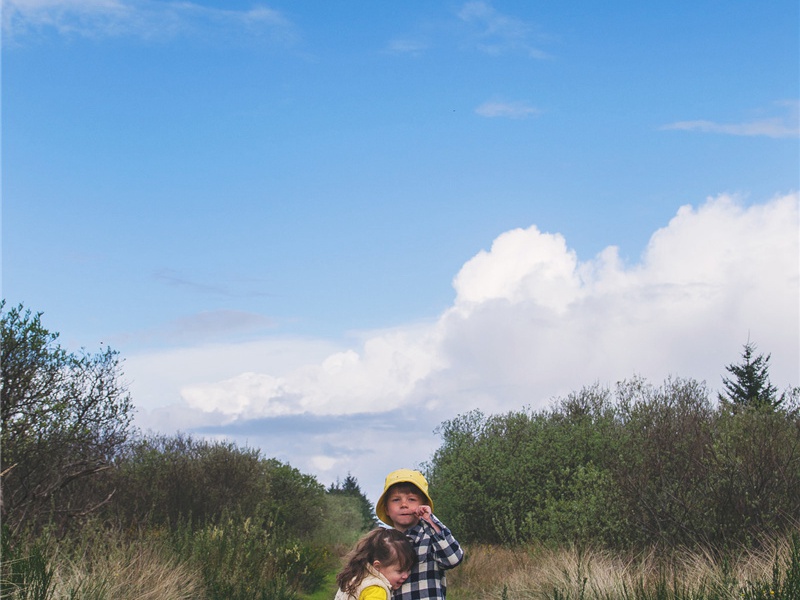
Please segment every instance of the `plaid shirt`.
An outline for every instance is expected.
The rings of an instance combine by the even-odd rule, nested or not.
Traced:
[[[404,583],[400,589],[394,591],[392,600],[421,600],[438,599],[443,600],[446,596],[446,582],[445,571],[458,565],[463,558],[463,551],[451,533],[436,517],[432,516],[433,520],[442,531],[438,533],[422,518],[418,524],[405,532],[417,551],[419,562],[413,567],[409,577]]]

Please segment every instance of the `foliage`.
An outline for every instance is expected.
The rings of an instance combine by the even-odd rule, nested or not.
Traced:
[[[487,417],[477,410],[443,423],[439,430],[444,441],[425,468],[441,519],[465,542],[518,544],[539,541],[551,544],[573,543],[579,546],[598,544],[611,548],[630,549],[659,545],[665,547],[719,547],[756,542],[764,534],[779,535],[791,528],[800,512],[800,415],[791,402],[779,408],[747,408],[734,412],[710,403],[706,386],[692,380],[669,379],[659,388],[636,378],[618,383],[614,393],[595,385],[555,402],[551,409],[539,413],[528,410]]]
[[[364,532],[363,517],[360,511],[357,500],[351,496],[326,494],[325,501],[325,517],[321,525],[314,535],[314,540],[330,548],[334,553],[343,554],[352,547]]]
[[[314,589],[324,578],[327,559],[324,549],[284,538],[278,531],[270,528],[270,523],[263,518],[231,518],[223,518],[218,524],[210,524],[198,529],[185,526],[178,526],[172,535],[173,543],[177,553],[197,566],[203,576],[208,600],[286,600],[295,598],[299,589]]]
[[[350,497],[355,500],[361,513],[363,530],[367,530],[377,525],[377,518],[371,503],[361,489],[356,478],[349,472],[343,483],[338,480],[327,489],[329,495]]]
[[[11,543],[11,535],[7,527],[3,524],[2,531],[2,549],[0,553],[2,560],[2,567],[0,571],[0,598],[7,598],[15,600],[47,600],[50,596],[52,591],[53,569],[50,565],[40,544],[34,544],[28,549],[15,548]]]
[[[299,538],[311,538],[324,519],[325,501],[325,489],[313,476],[301,473],[298,469],[274,459],[269,459],[264,462],[269,476],[269,492],[268,509],[276,524]]]
[[[113,460],[128,437],[132,413],[131,400],[122,382],[118,353],[110,348],[96,354],[68,352],[57,343],[58,334],[50,332],[41,323],[41,313],[32,313],[21,305],[6,311],[4,300],[0,303],[2,335],[0,358],[2,385],[0,389],[0,441],[3,451],[2,486],[3,492],[2,519],[14,532],[23,527],[38,528],[51,521],[64,528],[71,519],[85,515],[107,501],[111,493],[98,497],[96,487],[84,485],[111,467]]]
[[[771,408],[778,408],[783,402],[785,395],[777,397],[777,389],[770,381],[768,372],[770,355],[765,356],[760,354],[755,357],[756,345],[749,341],[744,346],[741,363],[726,366],[726,370],[731,374],[732,378],[723,377],[723,384],[726,392],[720,395],[720,400],[730,402],[734,407]]]
[[[241,449],[230,443],[198,440],[186,435],[179,434],[172,436],[155,435],[134,439],[119,458],[113,484],[117,490],[116,503],[105,512],[126,527],[149,527],[174,526],[181,520],[190,519],[197,525],[216,519],[226,510],[237,510],[250,514],[268,494],[267,468],[261,461],[257,450]]]
[[[611,478],[620,490],[618,511],[614,518],[625,520],[631,526],[625,537],[630,544],[693,544],[706,541],[708,536],[713,536],[716,523],[708,519],[709,500],[714,498],[713,490],[709,489],[708,468],[710,464],[712,431],[711,417],[713,413],[704,385],[691,380],[670,379],[659,389],[639,379],[618,384],[617,394],[622,433],[620,451],[608,465]]]
[[[153,435],[134,439],[118,459],[112,483],[117,490],[116,502],[105,509],[104,514],[124,528],[173,527],[188,520],[194,528],[217,522],[225,514],[252,515],[258,513],[267,515],[273,525],[302,538],[312,535],[324,519],[325,501],[324,487],[313,477],[275,459],[263,459],[257,449],[239,447],[234,443],[198,439],[182,434],[171,436]]]
[[[619,441],[615,411],[607,401],[608,391],[595,386],[569,396],[550,411],[535,413],[528,410],[490,417],[474,411],[442,424],[439,431],[445,440],[427,467],[429,482],[437,500],[437,512],[463,540],[491,543],[520,543],[530,539],[551,539],[555,541],[570,541],[598,536],[614,536],[613,523],[602,518],[609,504],[615,502],[616,492],[603,465],[616,453]]]

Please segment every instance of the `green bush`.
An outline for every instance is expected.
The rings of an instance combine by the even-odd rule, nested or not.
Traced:
[[[229,517],[195,530],[188,525],[178,526],[172,535],[175,551],[202,573],[209,600],[292,600],[300,590],[313,590],[324,578],[328,564],[325,549],[284,537],[274,524],[264,519],[238,518]]]
[[[212,442],[178,434],[174,436],[151,436],[138,439],[128,445],[126,451],[117,461],[113,479],[108,483],[115,489],[114,504],[107,507],[105,514],[127,528],[171,526],[190,517],[196,526],[217,519],[226,511],[238,511],[250,513],[269,496],[268,477],[269,466],[260,458],[258,450],[238,447],[232,443]]]
[[[706,386],[692,380],[670,379],[658,387],[638,378],[618,384],[614,393],[595,385],[556,401],[548,411],[525,410],[490,417],[476,410],[445,422],[438,429],[444,441],[425,468],[438,513],[463,542],[500,543],[542,542],[593,545],[632,550],[650,547],[733,547],[787,534],[800,510],[800,412],[789,398],[782,407],[745,408],[732,412],[726,404],[712,406]]]

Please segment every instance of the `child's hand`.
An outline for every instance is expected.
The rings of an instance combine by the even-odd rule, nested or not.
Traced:
[[[432,527],[435,532],[439,533],[441,530],[437,524],[433,521],[432,516],[432,512],[430,506],[426,505],[419,505],[415,512],[416,516],[424,520]]]
[[[432,522],[431,516],[432,514],[430,506],[426,505],[420,505],[416,510],[416,516],[429,522],[429,523],[433,523]]]

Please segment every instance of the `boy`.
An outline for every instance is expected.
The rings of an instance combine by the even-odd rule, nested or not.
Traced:
[[[445,571],[458,565],[463,558],[463,551],[447,527],[432,514],[433,503],[428,494],[428,483],[420,471],[399,469],[386,476],[384,491],[376,505],[376,515],[385,523],[405,533],[415,547],[419,561],[412,569],[410,575],[401,588],[394,592],[393,600],[444,600],[446,596],[446,582]]]

